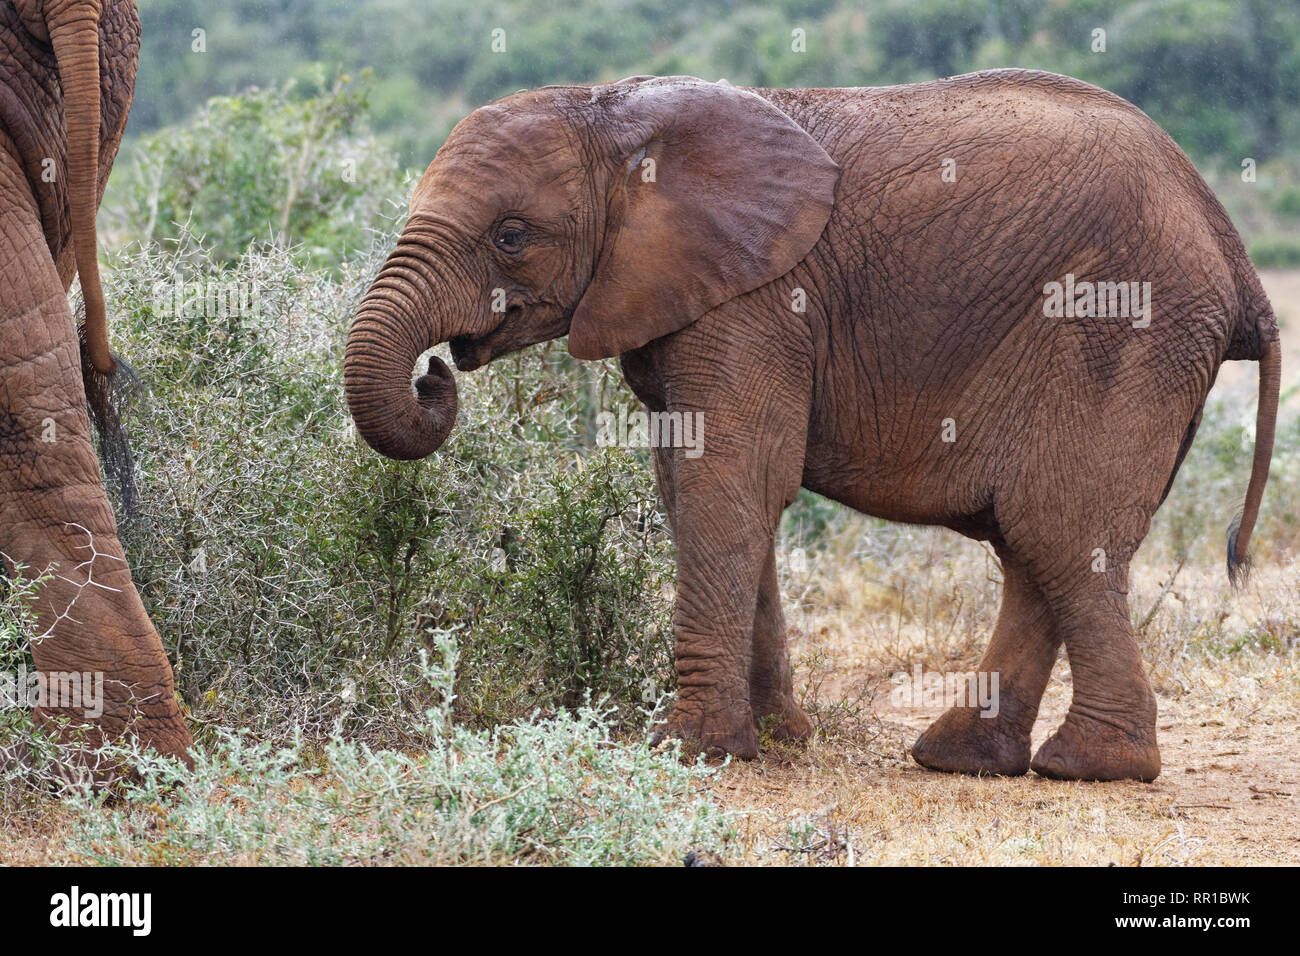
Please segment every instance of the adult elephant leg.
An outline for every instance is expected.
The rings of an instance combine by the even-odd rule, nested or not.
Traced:
[[[25,180],[7,155],[0,162],[0,361],[4,366],[0,386],[0,549],[9,575],[21,564],[28,576],[51,571],[36,599],[36,633],[30,649],[38,672],[102,675],[102,715],[84,699],[56,701],[39,712],[41,717],[66,716],[79,724],[92,721],[92,736],[131,733],[163,753],[184,755],[191,742],[174,697],[171,667],[132,583],[90,439],[77,334],[64,289],[46,246]]]
[[[996,713],[985,712],[968,698],[966,706],[953,706],[925,731],[912,748],[912,757],[922,766],[941,771],[977,774],[1023,775],[1030,768],[1030,737],[1040,702],[1058,654],[1060,639],[1050,607],[1025,567],[1006,548],[999,548],[1004,581],[1001,607],[990,644],[977,669],[977,676],[991,688],[996,674]]]
[[[769,547],[760,580],[753,635],[753,657],[750,670],[751,705],[756,725],[760,732],[776,740],[805,738],[811,733],[812,723],[794,700],[792,672],[788,653],[786,621],[782,610],[774,547]]]

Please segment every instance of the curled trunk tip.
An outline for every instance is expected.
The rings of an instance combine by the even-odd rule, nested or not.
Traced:
[[[359,316],[350,334],[344,369],[345,391],[350,411],[359,433],[370,446],[387,457],[399,460],[414,460],[427,457],[443,444],[453,428],[458,410],[458,394],[453,374],[438,356],[430,356],[426,373],[418,378],[412,388],[411,371],[420,350],[416,346],[394,347],[392,336],[383,326]]]

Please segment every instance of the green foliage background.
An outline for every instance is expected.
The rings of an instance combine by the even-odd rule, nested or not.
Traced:
[[[422,167],[460,110],[516,90],[551,83],[601,81],[633,73],[683,72],[763,86],[845,86],[905,82],[996,66],[1035,67],[1070,73],[1133,99],[1198,157],[1223,152],[1269,159],[1281,154],[1300,134],[1292,107],[1300,95],[1300,8],[1271,0],[866,0],[782,0],[754,5],[727,0],[360,0],[238,0],[217,6],[199,0],[139,0],[145,37],[132,124],[141,133],[181,120],[209,97],[311,76],[316,63],[353,72],[370,66],[376,74],[371,116],[376,131],[396,137],[403,162]],[[792,52],[791,31],[806,30],[806,53]],[[193,30],[205,30],[206,53],[191,52]],[[1106,30],[1106,51],[1093,53],[1093,30]],[[494,29],[505,30],[506,51],[492,52]]]
[[[348,95],[364,95],[364,128],[351,146],[360,166],[355,193],[372,195],[393,176],[364,153],[372,134],[403,171],[422,172],[454,123],[479,104],[511,92],[550,83],[599,82],[639,73],[684,73],[760,86],[843,86],[903,83],[985,68],[1015,66],[1068,73],[1116,92],[1138,104],[1175,137],[1217,187],[1261,265],[1299,265],[1300,177],[1300,5],[1266,0],[779,0],[755,4],[721,0],[238,0],[218,5],[197,0],[138,0],[144,35],[129,135],[147,149],[154,174],[160,162],[188,167],[195,183],[203,178],[192,158],[202,126],[178,137],[172,127],[187,120],[211,98],[262,89],[237,116],[229,105],[212,107],[206,122],[249,133],[231,145],[240,155],[231,175],[284,180],[281,200],[298,172],[288,156],[278,156],[257,127],[269,96],[310,97],[330,88],[339,73],[367,78]],[[264,238],[289,223],[290,237],[321,249],[313,225],[283,218],[283,205],[248,212],[250,222],[232,224],[201,201],[192,211],[185,203],[180,207],[155,209],[161,239],[171,219],[193,215],[196,230],[237,248],[249,231]],[[1240,183],[1241,161],[1249,156],[1261,164],[1258,184]],[[299,157],[315,149],[307,128],[285,146]],[[804,30],[805,52],[791,49],[794,30]],[[495,30],[504,30],[505,52],[492,50]],[[1096,30],[1105,30],[1105,52],[1094,52]],[[315,157],[337,169],[346,156]],[[200,29],[205,52],[193,52]],[[339,198],[320,196],[322,209]]]

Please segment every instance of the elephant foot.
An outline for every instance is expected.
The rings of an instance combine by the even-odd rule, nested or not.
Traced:
[[[802,741],[807,739],[813,731],[812,723],[804,711],[788,696],[782,700],[767,705],[757,704],[754,708],[754,726],[760,735],[774,741]]]
[[[164,756],[176,758],[189,768],[193,768],[193,758],[192,754],[193,742],[190,732],[178,709],[173,713],[159,719],[146,721],[139,729],[137,734],[142,744]]]
[[[171,713],[154,714],[137,713],[129,725],[113,718],[99,723],[88,723],[76,712],[39,708],[33,713],[42,729],[64,748],[62,770],[67,780],[80,779],[98,788],[113,784],[125,778],[135,778],[136,771],[130,758],[120,751],[106,756],[100,748],[111,741],[127,747],[132,739],[144,750],[151,750],[163,756],[177,759],[188,768],[193,769],[192,739],[178,708],[172,704]]]
[[[1030,737],[999,717],[990,718],[982,717],[980,709],[972,707],[952,707],[938,718],[918,739],[911,749],[911,755],[918,764],[929,769],[953,773],[1016,776],[1024,775],[1030,767]]]
[[[684,741],[683,758],[691,761],[700,754],[713,758],[731,755],[748,761],[758,756],[758,738],[751,708],[746,702],[729,708],[711,711],[684,707],[679,703],[665,721],[651,730],[650,747],[657,747],[667,739],[676,738]]]
[[[1071,710],[1061,726],[1039,749],[1030,766],[1039,775],[1050,779],[1106,781],[1131,779],[1150,783],[1159,775],[1161,762],[1153,728],[1149,731],[1127,731]]]

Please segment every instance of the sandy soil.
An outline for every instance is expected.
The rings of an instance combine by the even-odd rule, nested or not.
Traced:
[[[904,750],[939,712],[918,711],[902,716],[878,706],[855,734],[834,741],[818,740],[804,750],[773,750],[755,763],[728,767],[716,791],[728,807],[747,812],[741,830],[750,862],[838,864],[1013,864],[1159,865],[1300,864],[1300,764],[1294,743],[1300,721],[1293,716],[1226,722],[1210,714],[1170,713],[1169,701],[1161,700],[1160,737],[1164,771],[1155,783],[1060,783],[1035,777],[978,779],[931,773],[909,761]],[[1036,747],[1066,713],[1069,686],[1061,683],[1050,691],[1034,737]]]

